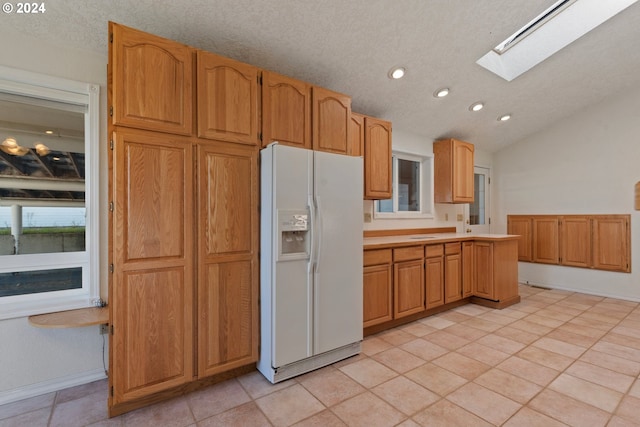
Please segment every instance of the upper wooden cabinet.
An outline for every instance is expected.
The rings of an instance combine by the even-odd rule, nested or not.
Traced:
[[[568,266],[626,272],[630,272],[630,215],[508,215],[508,233],[520,235],[519,252],[519,260]],[[532,252],[530,257],[523,256],[528,249]]]
[[[517,235],[521,236],[518,242],[518,261],[532,261],[532,220],[531,216],[512,216],[508,216],[507,231],[508,234]]]
[[[262,76],[262,146],[265,147],[272,142],[277,141],[282,144],[311,149],[311,87],[308,83],[268,71],[263,71]]]
[[[370,117],[364,117],[364,124],[364,199],[390,199],[392,196],[392,128],[390,122]]]
[[[559,242],[558,237],[559,225],[559,221],[557,217],[536,217],[532,218],[533,230],[533,262],[540,263],[557,264],[559,261]]]
[[[349,141],[351,122],[351,97],[319,87],[312,87],[313,142],[312,146],[314,150],[331,152],[342,154],[348,154]]]
[[[365,137],[364,126],[365,117],[360,114],[352,112],[350,124],[351,122],[350,136],[348,150],[348,154],[354,156],[364,156],[365,149],[364,148],[364,141]]]
[[[445,140],[437,141],[433,143],[434,158],[434,201],[437,203],[474,203],[474,148],[473,144],[453,139],[447,139]]]
[[[205,138],[254,145],[259,145],[258,99],[259,69],[250,65],[204,51],[197,51],[197,82],[198,136]]]
[[[116,125],[186,135],[191,135],[193,128],[193,56],[195,50],[185,45],[110,22],[109,24],[110,38],[111,97],[112,123]]]
[[[630,215],[604,215],[592,217],[592,238],[593,252],[592,262],[593,268],[605,270],[631,272],[630,261]]]

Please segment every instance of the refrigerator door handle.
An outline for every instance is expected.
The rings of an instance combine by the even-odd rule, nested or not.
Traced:
[[[316,255],[316,242],[317,238],[316,233],[316,203],[314,199],[313,195],[308,195],[308,204],[310,215],[310,225],[309,229],[310,235],[310,252],[308,266],[308,275],[311,276],[315,273]]]
[[[322,247],[322,237],[323,230],[322,217],[321,198],[316,195],[316,206],[317,210],[316,217],[316,225],[315,229],[316,235],[314,236],[314,240],[316,243],[316,250],[315,259],[316,269],[318,270],[320,266],[321,253]]]

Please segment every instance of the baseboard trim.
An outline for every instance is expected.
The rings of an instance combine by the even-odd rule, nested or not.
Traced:
[[[618,294],[605,292],[597,292],[568,286],[552,284],[541,284],[523,280],[524,281],[519,281],[519,284],[536,288],[540,288],[544,289],[565,291],[579,293],[589,295],[622,300],[634,302],[640,302],[640,298],[629,296],[623,296]]]
[[[11,403],[33,397],[88,383],[106,378],[104,370],[100,369],[94,370],[66,376],[24,386],[4,391],[0,391],[0,405]]]

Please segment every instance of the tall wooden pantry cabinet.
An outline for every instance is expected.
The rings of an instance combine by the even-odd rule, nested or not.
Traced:
[[[187,391],[207,382],[215,382],[231,370],[253,369],[258,353],[258,149],[257,123],[258,99],[251,68],[236,62],[198,53],[196,49],[116,24],[109,23],[109,64],[108,68],[109,140],[109,261],[110,265],[109,302],[111,321],[109,367],[109,415],[113,416]],[[230,99],[237,103],[232,106],[224,104]],[[222,85],[230,79],[237,83]]]

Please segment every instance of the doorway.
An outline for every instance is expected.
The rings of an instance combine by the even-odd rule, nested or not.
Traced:
[[[490,234],[490,168],[476,166],[474,169],[474,203],[465,205],[465,231],[469,233],[480,234]]]

